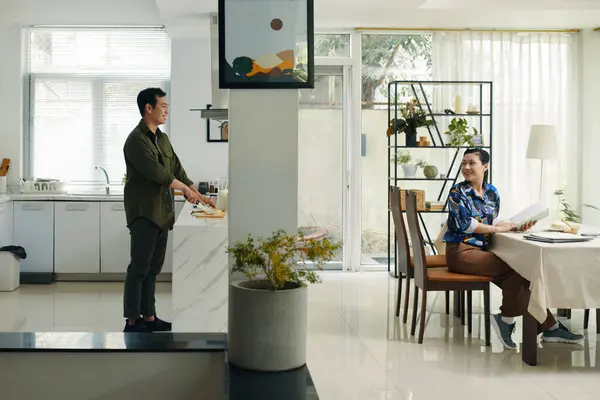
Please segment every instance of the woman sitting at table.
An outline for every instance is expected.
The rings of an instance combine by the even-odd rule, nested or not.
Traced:
[[[493,316],[491,320],[493,328],[505,347],[509,349],[517,349],[511,337],[515,328],[514,317],[522,315],[525,309],[523,298],[530,283],[488,249],[490,237],[493,233],[507,232],[518,229],[513,223],[505,221],[498,222],[500,199],[497,189],[487,182],[487,178],[490,156],[484,149],[469,149],[465,151],[461,165],[461,172],[466,180],[457,184],[451,189],[448,200],[449,213],[446,233],[443,238],[446,243],[446,259],[449,270],[455,273],[459,273],[490,277],[496,285],[502,289],[502,300],[501,313]],[[554,318],[549,309],[546,321],[538,327],[539,332],[543,332],[542,339],[547,342],[555,342],[576,343],[583,339],[582,335],[574,334]],[[532,222],[522,226],[519,230],[526,231],[536,223]]]

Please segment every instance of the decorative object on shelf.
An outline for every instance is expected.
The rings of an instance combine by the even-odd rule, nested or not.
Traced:
[[[406,147],[417,147],[417,128],[432,126],[435,122],[432,120],[427,118],[428,114],[423,110],[417,100],[413,99],[400,107],[400,110],[402,118],[394,119],[391,120],[386,133],[388,137],[392,136],[393,134],[404,133],[406,138]]]
[[[570,205],[567,201],[563,189],[554,190],[554,194],[557,198],[558,203],[559,207],[558,208],[562,214],[561,220],[565,222],[581,223],[581,217]],[[600,208],[590,204],[585,203],[583,206],[589,208],[600,211]]]
[[[438,174],[438,168],[423,161],[421,161],[418,165],[423,169],[423,173],[426,178],[429,179],[435,179]]]
[[[211,143],[228,142],[228,138],[229,134],[228,131],[228,120],[222,120],[207,118],[206,121],[206,126],[207,142]],[[213,107],[211,104],[207,104],[206,109],[209,110]]]
[[[471,138],[471,142],[475,147],[479,147],[483,146],[483,135],[481,135],[477,134],[479,135],[475,135]]]
[[[447,177],[447,175],[442,173],[441,175],[440,173],[440,179],[446,179]]]
[[[470,146],[475,146],[472,139],[479,134],[478,130],[474,127],[472,127],[473,134],[468,133],[469,128],[467,120],[464,118],[453,118],[451,121],[445,134],[449,136],[450,138],[446,145],[453,147],[458,147],[462,146],[466,144]]]
[[[318,283],[320,279],[315,270],[301,269],[300,266],[308,261],[314,264],[320,271],[326,262],[331,261],[341,245],[330,240],[326,236],[312,239],[300,231],[297,236],[287,234],[281,230],[266,238],[254,238],[249,235],[247,240],[238,242],[226,249],[233,259],[231,274],[243,274],[247,280],[232,283],[229,300],[228,346],[230,363],[249,370],[270,372],[285,371],[301,367],[306,364],[307,318],[307,284]]]
[[[461,94],[457,92],[455,95],[454,102],[454,113],[459,114],[463,113],[462,112],[462,99],[460,95]]]
[[[475,104],[471,104],[467,109],[466,113],[468,114],[475,115],[479,114],[480,112]]]
[[[415,178],[418,167],[418,164],[411,164],[412,160],[412,155],[407,151],[402,151],[394,155],[393,160],[396,164],[400,164],[403,170],[404,176],[406,178]]]
[[[427,210],[434,211],[441,211],[444,209],[445,203],[440,201],[426,201],[425,206]]]
[[[430,141],[428,140],[426,136],[421,136],[420,135],[419,140],[417,143],[417,147],[429,147],[430,145]]]
[[[417,201],[417,210],[426,210],[425,190],[419,190],[411,189],[410,191],[414,193],[415,193]],[[406,204],[406,196],[407,190],[401,189],[401,200],[402,204]]]
[[[539,199],[540,201],[544,198],[543,193],[544,167],[544,161],[556,158],[558,154],[558,145],[556,135],[556,128],[552,125],[532,125],[531,127],[526,156],[527,159],[539,159],[541,163],[540,168]]]
[[[218,0],[219,54],[219,88],[224,89],[314,89],[314,53],[313,49],[314,27],[314,0],[296,0],[292,1],[270,0],[255,1],[239,0]]]

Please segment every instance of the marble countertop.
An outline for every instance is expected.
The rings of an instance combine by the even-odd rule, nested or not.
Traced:
[[[124,198],[122,193],[118,193],[110,194],[90,192],[91,193],[64,193],[60,194],[54,193],[37,193],[19,193],[4,195],[0,196],[0,204],[7,201],[62,201],[91,202],[100,202],[104,201],[109,202],[121,202]],[[175,201],[186,201],[182,196],[175,196]]]
[[[227,215],[223,218],[197,218],[190,213],[194,210],[194,206],[187,201],[177,219],[175,223],[175,227],[216,227],[227,228],[228,224],[227,219]]]

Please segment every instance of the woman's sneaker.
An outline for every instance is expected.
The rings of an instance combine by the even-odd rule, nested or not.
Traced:
[[[509,324],[503,321],[500,314],[492,315],[491,321],[491,325],[496,333],[501,342],[506,349],[515,350],[517,346],[512,339],[512,335],[515,329],[515,323]]]
[[[583,340],[585,336],[578,334],[572,332],[560,322],[557,321],[558,327],[553,330],[546,330],[542,335],[542,339],[544,342],[555,343],[563,343],[576,344]]]

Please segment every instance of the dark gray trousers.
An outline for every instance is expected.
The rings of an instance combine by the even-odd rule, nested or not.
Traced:
[[[137,319],[141,316],[152,316],[156,314],[155,305],[155,295],[156,277],[161,272],[166,254],[168,231],[160,228],[151,220],[144,218],[138,218],[130,225],[131,246],[130,244],[131,261],[128,267],[124,288],[124,318]]]

